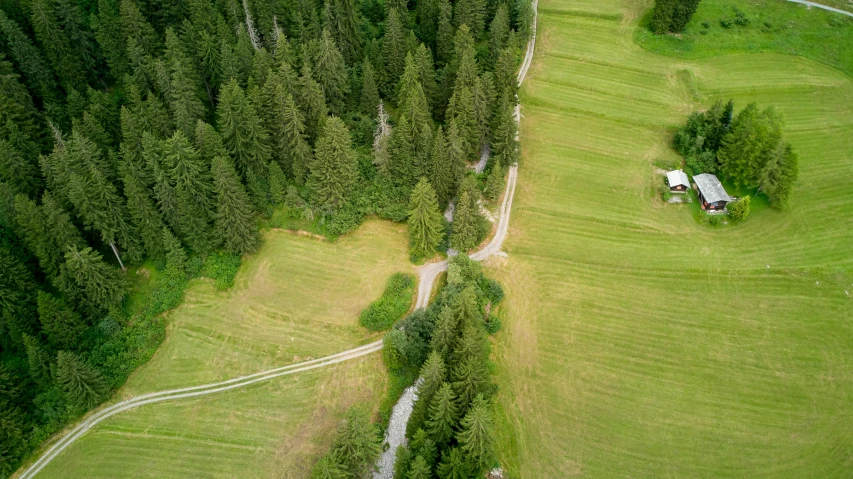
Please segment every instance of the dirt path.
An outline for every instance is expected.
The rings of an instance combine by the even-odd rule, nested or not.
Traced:
[[[812,2],[804,0],[786,0],[795,3],[806,5],[810,7],[814,7],[834,12],[842,14],[848,16],[853,17],[853,13],[825,5]]]
[[[279,377],[331,365],[356,358],[379,351],[382,347],[382,340],[326,357],[285,366],[220,382],[178,389],[167,390],[143,395],[122,401],[94,412],[61,437],[32,464],[21,472],[17,477],[21,479],[31,479],[69,446],[94,426],[112,416],[143,405],[207,395],[235,389]],[[507,234],[511,207],[515,190],[517,175],[517,164],[510,167],[497,228],[494,236],[488,244],[480,250],[469,256],[476,261],[482,261],[491,256],[499,253]],[[416,308],[423,308],[428,304],[436,277],[448,267],[448,260],[427,264],[420,268],[419,273],[420,277]],[[533,30],[518,76],[519,86],[523,81],[531,64],[535,43],[538,0],[533,0],[534,15]],[[518,104],[515,111],[516,121],[520,123],[520,107]],[[389,466],[393,472],[393,460]]]

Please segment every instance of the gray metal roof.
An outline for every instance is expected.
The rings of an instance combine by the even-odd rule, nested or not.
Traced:
[[[690,185],[687,175],[681,170],[674,170],[666,173],[668,181],[669,186],[672,187],[682,185],[689,187]]]
[[[706,202],[713,203],[722,201],[729,202],[733,200],[731,198],[726,192],[717,177],[712,174],[705,173],[693,176],[693,179]]]

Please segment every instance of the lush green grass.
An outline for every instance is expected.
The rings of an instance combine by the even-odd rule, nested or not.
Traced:
[[[497,337],[500,444],[505,467],[516,477],[770,477],[817,478],[848,477],[853,463],[853,298],[853,188],[853,79],[836,69],[796,56],[770,53],[712,56],[710,50],[698,60],[661,56],[634,44],[635,24],[649,4],[625,4],[619,0],[541,0],[538,52],[522,93],[522,164],[507,247],[509,258],[494,273],[507,291],[501,314],[504,329]],[[659,179],[654,163],[678,160],[669,145],[673,131],[693,109],[733,96],[739,109],[751,101],[776,106],[786,119],[785,134],[799,152],[801,177],[786,212],[760,207],[742,224],[716,229],[695,221],[688,205],[665,205],[653,191]],[[720,0],[703,0],[700,10],[726,4]],[[803,9],[797,15],[824,14]]]
[[[279,231],[267,232],[261,250],[244,260],[231,290],[219,291],[212,280],[192,280],[183,304],[166,315],[167,335],[154,357],[133,374],[117,396],[125,398],[153,391],[216,381],[339,352],[378,338],[358,325],[358,314],[381,294],[389,277],[397,271],[410,269],[404,228],[387,222],[369,221],[356,232],[332,243]],[[245,389],[173,403],[157,404],[126,412],[99,425],[52,462],[42,475],[47,477],[307,477],[312,461],[329,446],[337,420],[348,406],[356,403],[379,404],[388,382],[379,354],[333,367],[285,377]]]
[[[754,52],[773,52],[800,55],[833,66],[853,76],[853,18],[836,13],[779,0],[754,0],[747,2],[736,0],[707,0],[702,2],[682,35],[655,35],[646,28],[638,28],[635,32],[635,40],[643,47],[656,52],[688,58],[700,58],[729,53]],[[741,10],[750,23],[746,26],[733,25],[728,29],[721,26],[721,20],[735,18],[735,9]],[[648,16],[641,23],[641,27],[645,26]]]

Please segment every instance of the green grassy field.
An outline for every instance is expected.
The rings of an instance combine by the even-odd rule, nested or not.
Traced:
[[[209,280],[195,280],[188,289],[184,303],[168,314],[167,337],[153,358],[134,373],[116,396],[126,398],[147,392],[211,382],[339,352],[377,338],[358,325],[358,313],[381,294],[389,277],[397,271],[410,271],[404,227],[386,222],[370,221],[354,233],[331,243],[278,231],[267,231],[262,249],[245,260],[230,291],[217,291]],[[249,387],[205,397],[144,406],[119,415],[100,424],[51,463],[39,477],[87,478],[148,477],[306,477],[316,457],[327,449],[337,423],[346,408],[354,404],[378,405],[386,389],[387,375],[378,354],[327,368],[283,377]]]
[[[514,477],[768,477],[817,478],[849,477],[853,462],[853,216],[853,79],[839,70],[802,57],[770,52],[713,56],[710,42],[698,58],[659,55],[635,43],[635,27],[650,3],[613,0],[541,0],[537,55],[522,91],[522,164],[504,263],[493,271],[508,293],[502,310],[504,329],[494,350],[498,364],[500,445],[504,465]],[[786,212],[763,207],[741,225],[715,228],[695,222],[688,205],[666,205],[652,191],[661,180],[654,163],[679,159],[669,146],[673,132],[695,108],[732,97],[738,109],[751,101],[775,106],[786,118],[785,134],[800,154],[800,179]],[[771,7],[809,15],[817,13],[780,1]],[[700,12],[732,4],[723,0],[703,0]],[[731,54],[734,38],[720,50]]]

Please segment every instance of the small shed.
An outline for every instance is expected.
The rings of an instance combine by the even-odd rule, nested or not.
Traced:
[[[690,184],[686,173],[679,169],[680,170],[676,170],[670,171],[666,173],[667,178],[667,182],[671,191],[675,193],[685,193],[689,188]]]
[[[693,176],[693,179],[696,184],[698,190],[700,203],[703,209],[715,211],[725,209],[727,203],[732,201],[732,198],[729,196],[716,176],[712,174],[704,173],[702,174]]]

